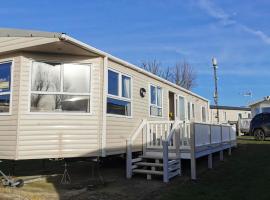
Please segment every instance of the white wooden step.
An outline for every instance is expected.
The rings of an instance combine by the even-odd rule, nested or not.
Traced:
[[[157,163],[143,162],[139,162],[135,164],[139,166],[143,166],[158,167],[163,167],[163,164],[161,163]]]
[[[157,155],[142,155],[138,157],[141,157],[139,158],[152,159],[163,159],[163,156]],[[177,159],[175,156],[170,156],[169,158],[170,160]]]
[[[181,168],[180,167],[179,165],[172,165],[174,166],[170,166],[168,169],[169,172],[174,171]]]
[[[168,162],[169,167],[170,165],[179,164],[179,160],[171,160],[169,161]]]
[[[133,173],[146,174],[161,175],[163,175],[163,171],[159,171],[149,170],[139,169],[135,169],[134,168]]]

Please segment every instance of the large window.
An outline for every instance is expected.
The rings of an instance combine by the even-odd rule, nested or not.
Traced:
[[[12,63],[11,62],[7,62],[5,63],[0,63],[0,114],[8,113],[10,112],[11,96],[11,67]]]
[[[107,113],[110,114],[127,116],[131,116],[131,77],[129,76],[113,70],[109,69],[108,72],[108,85],[107,106]]]
[[[162,117],[162,88],[157,86],[150,85],[150,114],[151,116],[155,116]]]
[[[69,112],[90,113],[90,89],[91,85],[90,82],[91,70],[89,65],[75,64],[43,63],[45,62],[33,62],[32,68],[31,79],[31,105],[30,112]]]

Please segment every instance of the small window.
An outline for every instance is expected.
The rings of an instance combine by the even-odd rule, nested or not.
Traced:
[[[192,118],[195,119],[195,104],[192,103]]]
[[[227,119],[226,112],[224,110],[224,119],[226,122]]]
[[[240,118],[242,118],[242,114],[240,112],[238,115],[238,118],[242,119]]]
[[[188,111],[187,109],[188,113],[187,112],[188,115],[188,120],[192,119],[191,118],[191,103],[189,102],[187,103],[187,107]]]
[[[185,115],[186,117],[185,112],[185,101],[184,97],[179,96],[179,119],[182,121],[186,120],[185,119]]]
[[[107,98],[107,113],[119,115],[131,116],[131,102],[122,100],[115,99],[111,98]]]
[[[5,63],[0,63],[0,114],[8,113],[10,112],[11,96],[11,67],[12,63],[11,62],[7,62]]]
[[[112,70],[108,70],[108,87],[107,108],[107,113],[110,114],[127,116],[131,116],[131,77],[130,77],[119,72],[114,71]]]
[[[202,122],[206,122],[206,108],[204,107],[202,107]]]
[[[90,86],[91,88],[90,80],[91,72],[89,65],[73,64],[45,63],[43,62],[33,62],[32,70],[31,89],[31,105],[30,112],[69,112],[90,113]]]
[[[160,87],[151,85],[150,88],[150,116],[155,116],[162,117],[162,88]]]

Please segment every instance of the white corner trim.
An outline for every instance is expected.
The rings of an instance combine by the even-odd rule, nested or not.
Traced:
[[[108,70],[108,57],[104,57],[103,60],[103,88],[102,86],[103,91],[103,95],[102,100],[103,100],[102,104],[102,125],[101,142],[101,153],[102,157],[105,157],[106,155],[106,143],[107,129],[106,131],[107,125],[107,114],[106,116],[107,110],[107,86],[108,80],[107,76]]]

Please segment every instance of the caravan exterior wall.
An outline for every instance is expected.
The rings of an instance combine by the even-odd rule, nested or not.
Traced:
[[[2,37],[0,41],[0,63],[11,62],[10,83],[10,90],[0,90],[0,98],[0,110],[6,109],[9,103],[2,101],[3,97],[10,97],[10,112],[0,112],[0,159],[9,159],[13,160],[79,157],[104,156],[126,153],[126,140],[138,126],[143,119],[162,121],[173,120],[177,118],[183,121],[209,122],[209,101],[191,92],[187,91],[139,69],[123,61],[98,50],[80,46],[80,41],[75,45],[68,43],[65,38],[20,37],[22,38]],[[36,79],[34,75],[36,71],[33,67],[35,63],[46,63],[39,65],[47,67],[58,75],[58,80],[51,76],[45,81],[48,87],[43,88],[35,83]],[[85,68],[81,66],[88,66],[89,74],[89,85],[84,86],[87,90],[75,86],[84,80],[71,73],[65,74],[67,68],[71,67],[71,70]],[[70,90],[70,85],[66,87],[65,82],[66,75],[72,83],[77,82]],[[0,86],[4,88],[7,81],[3,79]],[[65,53],[56,53],[60,47]],[[56,80],[59,86],[54,85]],[[76,100],[76,106],[73,105]],[[11,51],[15,53],[7,53]]]
[[[111,155],[125,152],[126,145],[126,141],[127,137],[133,133],[143,119],[162,121],[169,121],[169,92],[173,93],[178,97],[184,97],[185,101],[185,109],[178,112],[185,112],[185,120],[190,121],[204,122],[209,122],[208,118],[209,106],[207,101],[171,86],[160,81],[152,78],[144,74],[112,61],[109,60],[108,67],[114,71],[131,77],[131,84],[132,86],[130,103],[131,102],[131,116],[111,115],[112,114],[107,115],[107,135],[106,139],[107,155]],[[151,95],[151,86],[157,87],[161,88],[161,94],[162,98],[161,105],[161,116],[150,115]],[[140,97],[140,89],[143,88],[147,91],[145,97]],[[202,112],[202,108],[205,108],[206,114],[205,119],[203,119]],[[192,107],[195,109],[193,113]]]

